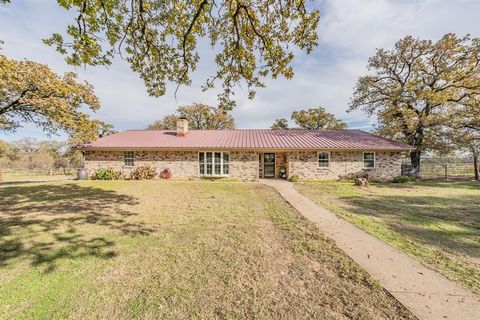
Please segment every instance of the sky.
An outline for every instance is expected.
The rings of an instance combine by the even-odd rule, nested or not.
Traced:
[[[367,73],[368,58],[374,55],[377,48],[392,48],[397,40],[409,35],[425,39],[438,40],[446,33],[453,32],[460,36],[468,34],[474,37],[480,37],[480,25],[478,21],[480,9],[480,0],[316,0],[311,4],[320,10],[321,16],[318,28],[319,44],[310,55],[299,51],[294,62],[295,75],[293,79],[265,79],[266,87],[258,89],[254,100],[248,100],[246,90],[238,90],[236,94],[237,106],[232,112],[238,128],[269,128],[276,118],[289,118],[292,111],[320,106],[348,123],[349,127],[369,131],[374,121],[360,111],[346,112],[357,78]],[[113,124],[116,130],[141,129],[167,114],[173,113],[178,106],[196,102],[216,105],[218,92],[214,90],[203,92],[201,86],[216,67],[210,50],[202,50],[200,54],[202,59],[189,87],[181,87],[175,98],[174,92],[175,84],[169,84],[166,95],[159,98],[149,97],[142,81],[137,74],[131,71],[128,63],[117,57],[110,67],[97,67],[75,68],[66,64],[59,53],[42,43],[42,39],[47,38],[54,32],[63,33],[67,25],[73,22],[74,13],[60,8],[54,0],[13,0],[11,5],[0,5],[0,39],[4,41],[2,54],[12,59],[27,59],[46,64],[59,75],[69,71],[77,72],[80,80],[92,83],[102,106],[92,117]],[[11,141],[26,137],[62,140],[66,138],[63,134],[49,138],[33,125],[25,125],[14,133],[0,133],[0,139]]]

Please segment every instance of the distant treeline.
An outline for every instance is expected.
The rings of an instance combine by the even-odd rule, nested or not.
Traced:
[[[74,149],[66,142],[61,141],[43,140],[42,141],[30,138],[26,138],[11,142],[8,142],[0,140],[0,165],[3,169],[26,170],[48,171],[53,170],[57,171],[64,169],[79,168],[82,164],[82,155],[80,151]]]

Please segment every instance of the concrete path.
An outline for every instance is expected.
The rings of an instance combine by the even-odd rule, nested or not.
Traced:
[[[355,226],[316,204],[295,190],[292,183],[281,180],[261,180],[264,184],[274,187],[280,194],[286,200],[308,219],[314,222],[328,236],[336,242],[337,246],[341,249],[362,267],[399,301],[419,318],[436,320],[443,319],[480,320],[480,301],[474,295],[443,276],[427,268],[417,261],[382,241],[368,234]]]

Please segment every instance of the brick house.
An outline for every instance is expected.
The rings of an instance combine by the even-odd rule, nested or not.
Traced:
[[[81,146],[85,159],[85,168],[90,176],[98,168],[110,167],[127,173],[136,167],[146,164],[154,165],[159,172],[169,167],[174,179],[186,179],[194,177],[227,177],[244,180],[253,180],[278,177],[284,173],[288,176],[296,175],[301,179],[335,179],[363,175],[366,171],[369,177],[377,179],[388,180],[400,174],[402,158],[411,150],[410,146],[357,130],[271,130],[267,129],[209,130],[188,130],[188,121],[181,119],[177,124],[177,131],[155,131],[135,130],[120,132]]]

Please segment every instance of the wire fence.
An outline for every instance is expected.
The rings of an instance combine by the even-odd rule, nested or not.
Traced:
[[[429,160],[427,159],[421,162],[420,167],[419,175],[423,178],[441,178],[445,179],[460,178],[472,178],[475,176],[474,165],[473,161],[464,160],[460,161],[451,161]],[[402,174],[407,175],[413,171],[412,167],[409,161],[402,164]]]
[[[23,169],[1,168],[0,171],[0,181],[6,182],[11,181],[28,181],[47,180],[51,180],[67,178],[71,178],[75,177],[77,169],[73,168],[69,168],[41,169]]]

